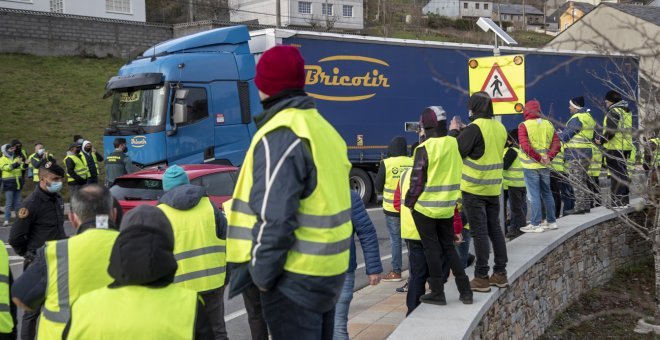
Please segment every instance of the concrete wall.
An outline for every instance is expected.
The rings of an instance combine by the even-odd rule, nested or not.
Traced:
[[[431,0],[422,10],[423,14],[430,13],[452,18],[460,18],[459,0]]]
[[[172,26],[151,24],[62,14],[46,12],[36,12],[18,11],[0,8],[0,53],[22,53],[46,56],[55,56],[78,55],[101,57],[111,56],[125,58],[134,57],[156,43],[171,39],[174,35]]]

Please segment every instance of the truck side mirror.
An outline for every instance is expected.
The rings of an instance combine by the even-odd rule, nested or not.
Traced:
[[[175,103],[173,107],[173,112],[172,121],[173,125],[176,125],[184,123],[187,121],[187,105],[183,103]]]

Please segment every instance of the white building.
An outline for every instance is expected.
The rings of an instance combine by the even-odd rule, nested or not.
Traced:
[[[442,16],[453,18],[460,18],[459,0],[431,0],[428,4],[423,7],[422,12],[424,14],[430,13]]]
[[[145,22],[146,18],[145,0],[0,0],[0,7],[5,8],[58,13],[114,19]]]
[[[493,2],[483,1],[469,0],[471,1],[460,1],[460,18],[474,18],[485,17],[489,18],[492,16],[493,8]]]
[[[354,30],[360,30],[364,28],[363,9],[363,0],[326,0],[307,0],[303,1],[293,0],[280,0],[280,7],[281,27],[291,26],[326,27],[326,22],[330,28]],[[235,22],[256,21],[262,25],[276,25],[276,0],[255,0],[251,1],[239,0],[229,0],[230,14],[230,21]]]

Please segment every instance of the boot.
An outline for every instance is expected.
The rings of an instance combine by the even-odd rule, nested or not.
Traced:
[[[428,281],[431,289],[431,293],[426,294],[420,297],[420,302],[438,305],[445,305],[447,304],[444,292],[444,285],[442,279],[434,278],[429,278]]]
[[[470,286],[469,278],[466,276],[463,277],[455,279],[459,293],[460,293],[459,300],[463,302],[465,304],[472,304],[473,302],[473,293]]]

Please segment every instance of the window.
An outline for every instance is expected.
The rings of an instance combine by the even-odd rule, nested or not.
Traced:
[[[131,4],[130,0],[106,0],[106,11],[110,12],[127,13],[131,13]]]
[[[489,6],[487,3],[485,4],[484,5],[484,10],[488,10]]]
[[[468,9],[468,4],[466,1],[464,4],[463,2],[463,7],[464,9]]]
[[[304,14],[310,14],[312,13],[311,8],[311,2],[298,1],[298,12]]]
[[[322,6],[322,15],[326,15],[330,16],[334,15],[333,10],[333,6],[334,5],[330,4],[323,3]],[[326,8],[327,5],[327,10]]]
[[[50,11],[56,13],[63,13],[63,0],[50,0]]]
[[[475,3],[475,9],[479,9],[479,5],[481,5],[479,3]]]
[[[125,201],[143,201],[158,200],[164,193],[161,179],[149,179],[127,178],[118,178],[110,189],[111,194],[115,199]]]
[[[346,17],[353,17],[353,6],[351,5],[343,5],[343,16]]]
[[[217,196],[230,196],[233,194],[235,183],[232,177],[231,172],[220,172],[203,176],[192,180],[191,183],[192,184],[204,187],[206,190],[208,195]]]
[[[206,89],[202,88],[185,88],[184,90],[188,92],[183,99],[175,99],[176,104],[185,104],[187,113],[184,121],[186,122],[181,125],[191,124],[199,121],[208,118],[208,103]]]

